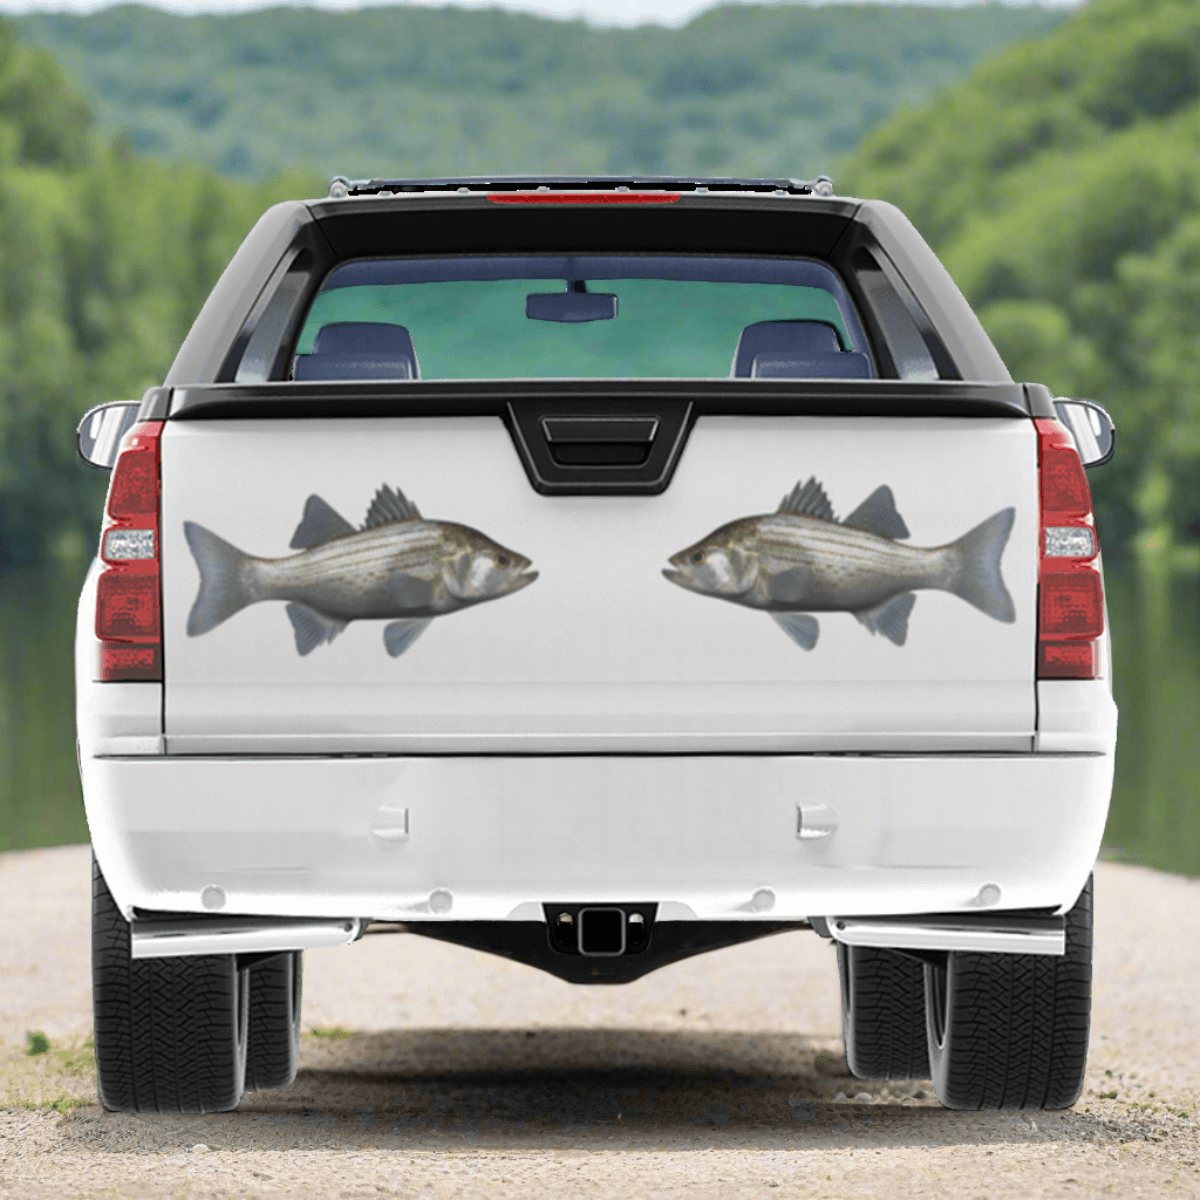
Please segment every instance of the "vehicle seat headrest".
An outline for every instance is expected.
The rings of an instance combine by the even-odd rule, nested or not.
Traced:
[[[842,353],[842,347],[838,332],[832,324],[816,320],[774,320],[749,324],[742,332],[734,355],[731,373],[733,377],[752,377],[754,360],[761,355],[798,360],[808,359],[827,354]]]
[[[411,335],[405,326],[378,322],[338,322],[325,325],[317,333],[311,354],[296,356],[293,367],[293,379],[300,380],[377,379],[419,379],[419,368]]]

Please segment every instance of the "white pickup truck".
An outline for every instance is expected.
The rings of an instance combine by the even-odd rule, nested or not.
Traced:
[[[284,1087],[296,1074],[302,951],[388,930],[433,937],[507,956],[579,984],[620,984],[687,956],[787,930],[808,929],[837,943],[849,1068],[864,1078],[930,1078],[950,1108],[1069,1107],[1080,1092],[1087,1053],[1091,968],[1091,880],[1111,791],[1116,724],[1098,547],[1084,468],[1112,453],[1113,427],[1100,407],[1015,382],[948,274],[908,221],[889,204],[836,197],[828,181],[545,179],[335,182],[327,198],[272,207],[237,250],[159,388],[88,413],[80,428],[80,454],[112,473],[99,550],[81,596],[76,649],[79,755],[94,857],[95,1042],[101,1100],[110,1110],[202,1112],[234,1108],[246,1089]]]

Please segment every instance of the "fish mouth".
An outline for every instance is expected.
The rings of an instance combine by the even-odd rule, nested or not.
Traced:
[[[512,576],[508,582],[506,588],[506,594],[511,594],[533,583],[539,577],[539,572],[535,570],[530,570],[526,567],[520,575]]]
[[[672,567],[662,569],[662,575],[670,582],[682,588],[703,594],[705,590],[693,579],[682,571]]]

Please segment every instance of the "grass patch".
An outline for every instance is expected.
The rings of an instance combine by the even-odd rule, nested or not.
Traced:
[[[312,1036],[332,1040],[346,1040],[356,1036],[354,1032],[341,1026],[333,1026],[335,1027],[315,1028],[311,1031]]]
[[[45,1034],[39,1031],[40,1041],[34,1033],[28,1035],[26,1044],[0,1053],[0,1108],[17,1108],[35,1110],[51,1109],[62,1114],[80,1106],[98,1103],[95,1078],[95,1053],[92,1039],[64,1039],[60,1046],[53,1046]]]
[[[93,1039],[89,1038],[82,1046],[70,1049],[54,1051],[55,1056],[68,1074],[75,1075],[89,1074],[95,1072],[95,1052]]]
[[[72,1109],[96,1103],[97,1101],[61,1092],[58,1097],[42,1101],[18,1100],[11,1106],[20,1109],[34,1111],[44,1109],[50,1109],[64,1114]]]

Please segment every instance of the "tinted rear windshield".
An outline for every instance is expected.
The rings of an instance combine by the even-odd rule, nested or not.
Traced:
[[[876,374],[862,327],[839,277],[825,264],[809,260],[703,256],[543,255],[359,260],[338,266],[326,279],[304,321],[292,367],[294,379],[426,379],[645,378],[650,377],[873,378]]]

